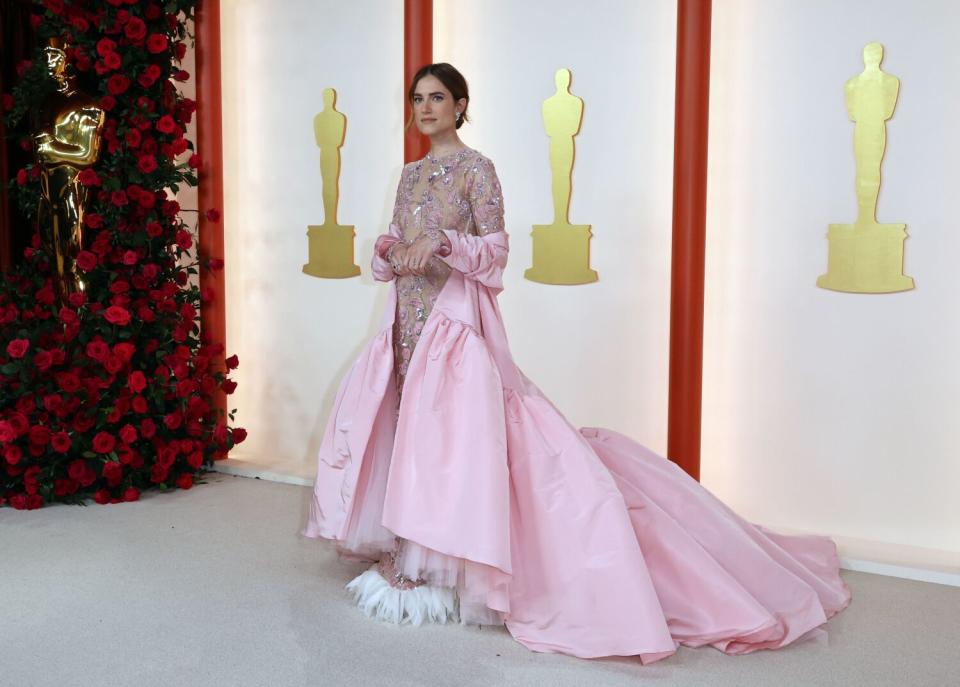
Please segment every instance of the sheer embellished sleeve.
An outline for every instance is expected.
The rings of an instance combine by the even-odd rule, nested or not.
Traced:
[[[505,231],[502,190],[492,162],[484,157],[479,157],[467,174],[466,190],[478,235],[472,235],[449,229],[442,230],[449,244],[446,256],[443,252],[436,253],[451,267],[463,273],[465,277],[475,280],[497,291],[502,290],[502,274],[507,262],[508,250],[508,237]]]
[[[389,281],[396,276],[390,262],[390,252],[395,245],[401,242],[402,234],[400,225],[402,210],[402,198],[406,172],[406,167],[401,174],[401,178],[398,184],[392,219],[388,229],[388,233],[379,235],[376,241],[371,266],[375,281]]]
[[[492,161],[484,157],[479,157],[468,173],[466,188],[478,235],[483,236],[495,232],[504,231],[504,215],[502,189]]]

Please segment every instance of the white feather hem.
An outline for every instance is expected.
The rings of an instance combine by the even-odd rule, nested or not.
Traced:
[[[455,621],[459,619],[456,594],[454,588],[423,585],[409,589],[399,589],[392,586],[379,572],[375,565],[347,583],[346,589],[351,592],[360,610],[369,617],[392,624],[418,626],[426,622],[432,622],[444,624],[449,620]]]

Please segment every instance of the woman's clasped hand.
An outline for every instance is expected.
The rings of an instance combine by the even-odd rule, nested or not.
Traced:
[[[389,253],[389,257],[394,273],[398,276],[405,276],[409,275],[422,276],[426,273],[427,266],[436,249],[435,243],[422,234],[410,244],[399,242],[393,246]]]

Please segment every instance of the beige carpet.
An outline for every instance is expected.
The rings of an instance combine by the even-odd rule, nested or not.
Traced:
[[[54,506],[26,513],[0,508],[0,686],[84,685],[138,687],[336,685],[533,685],[705,685],[710,687],[868,685],[952,686],[960,683],[960,588],[854,573],[843,573],[854,594],[852,606],[828,624],[829,638],[741,657],[728,657],[712,649],[681,650],[673,657],[646,667],[630,657],[590,660],[530,652],[510,638],[505,629],[434,626],[415,628],[382,626],[363,617],[351,604],[342,586],[363,568],[338,561],[330,546],[298,535],[310,491],[303,487],[213,473],[191,491],[148,495],[138,503],[87,507]]]

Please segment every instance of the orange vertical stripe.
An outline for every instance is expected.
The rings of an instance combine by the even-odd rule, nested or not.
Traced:
[[[704,275],[711,16],[711,0],[678,0],[675,118],[674,182],[668,421],[668,456],[695,479],[699,479],[700,467],[702,395]]]
[[[405,0],[404,13],[404,126],[411,116],[411,107],[406,98],[406,92],[412,78],[419,68],[432,62],[433,6],[432,0]],[[404,132],[404,163],[420,159],[429,151],[430,144],[428,138],[419,133],[415,123],[412,123],[409,129]]]
[[[220,0],[202,0],[198,5],[195,19],[197,107],[197,149],[203,164],[199,176],[198,196],[199,214],[199,254],[201,263],[199,281],[202,292],[214,291],[213,298],[201,304],[201,335],[204,341],[218,342],[226,346],[226,314],[224,270],[209,270],[204,267],[207,258],[224,258],[223,216],[219,221],[208,221],[204,213],[209,209],[223,210],[223,147],[222,142],[221,91]],[[218,388],[213,396],[214,407],[227,411],[226,395]],[[212,368],[221,371],[225,370],[225,353],[213,358]]]

